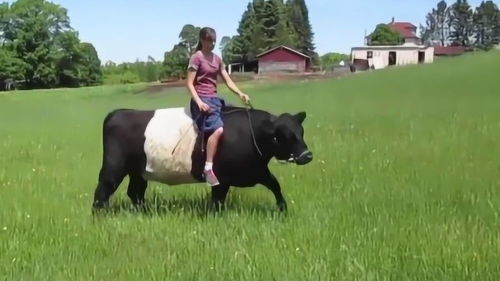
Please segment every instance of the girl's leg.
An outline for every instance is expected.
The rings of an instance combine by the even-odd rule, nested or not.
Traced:
[[[223,128],[221,127],[213,132],[208,139],[207,144],[207,156],[204,170],[205,172],[205,176],[206,180],[209,185],[214,186],[219,185],[219,182],[212,169],[213,167],[213,160],[216,153],[219,141],[223,133]]]
[[[214,131],[214,133],[208,138],[207,145],[207,157],[206,161],[212,163],[215,155],[216,154],[219,140],[222,135],[223,131],[222,127]]]

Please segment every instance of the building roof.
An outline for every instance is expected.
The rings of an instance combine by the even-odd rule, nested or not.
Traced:
[[[267,54],[273,52],[278,49],[282,49],[282,48],[292,52],[296,54],[310,59],[310,57],[298,51],[283,45],[281,45],[261,53],[256,56],[258,58]]]
[[[435,52],[434,50],[435,55],[459,55],[465,53],[466,49],[465,47],[461,46],[434,46]]]
[[[372,46],[354,47],[353,46],[352,51],[359,51],[364,50],[368,51],[373,50],[425,50],[429,48],[432,48],[432,46],[418,45],[413,45],[415,44],[411,45],[378,45]]]
[[[390,22],[392,23],[388,24],[391,29],[400,33],[405,39],[412,38],[418,38],[418,37],[415,33],[416,26],[409,22]]]

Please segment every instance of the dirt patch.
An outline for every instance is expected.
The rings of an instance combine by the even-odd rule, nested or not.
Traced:
[[[256,81],[260,82],[299,81],[304,81],[338,78],[351,75],[350,70],[346,69],[344,70],[329,72],[301,73],[274,73],[257,75],[252,73],[235,73],[231,75],[232,80],[237,83],[239,82]],[[147,94],[155,94],[175,89],[184,88],[186,84],[186,79],[181,80],[155,83],[148,86],[140,92]],[[223,83],[223,81],[219,79],[218,84]]]

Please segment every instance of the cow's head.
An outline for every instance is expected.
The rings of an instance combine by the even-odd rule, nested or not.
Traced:
[[[304,131],[302,124],[306,117],[306,112],[300,112],[299,114],[293,115],[286,113],[273,118],[266,123],[265,129],[271,137],[272,144],[272,152],[274,157],[279,160],[295,163],[298,165],[304,165],[312,161],[314,155],[309,151],[304,139]]]

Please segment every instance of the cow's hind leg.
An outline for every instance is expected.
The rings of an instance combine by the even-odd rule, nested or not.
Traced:
[[[145,192],[147,188],[147,181],[143,179],[141,175],[137,173],[132,173],[128,175],[130,179],[128,187],[127,194],[135,206],[140,207],[144,206],[145,202]]]
[[[117,189],[125,177],[126,173],[123,161],[105,161],[103,166],[100,171],[99,176],[99,182],[95,191],[94,196],[93,209],[100,209],[104,208],[108,206],[108,202],[111,196]]]
[[[218,210],[223,209],[226,197],[230,187],[229,185],[220,185],[212,187],[212,202]]]

